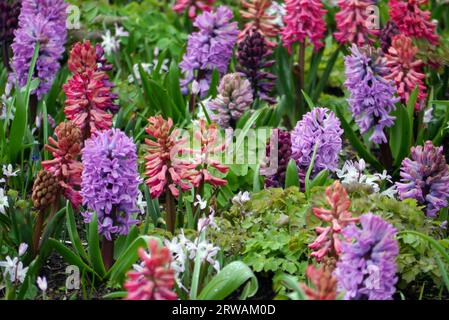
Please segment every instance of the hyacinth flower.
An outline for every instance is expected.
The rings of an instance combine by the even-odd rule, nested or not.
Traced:
[[[192,179],[192,184],[196,187],[201,187],[202,184],[207,183],[215,187],[219,186],[223,186],[227,184],[226,180],[214,175],[210,170],[213,168],[219,172],[225,174],[229,171],[229,167],[221,163],[216,157],[221,156],[226,147],[225,143],[221,143],[219,140],[219,131],[215,124],[207,125],[205,119],[199,119],[198,122],[199,129],[195,131],[194,136],[200,148],[199,150],[192,150],[195,156],[193,162],[197,171],[196,175]]]
[[[107,61],[104,55],[104,51],[100,44],[92,45],[89,40],[85,40],[87,41],[77,43],[73,46],[69,56],[68,65],[69,69],[73,74],[86,72],[88,70],[93,70],[108,71],[112,69],[112,65],[107,63]]]
[[[176,210],[174,198],[179,196],[179,190],[184,191],[192,187],[190,181],[196,173],[194,169],[195,165],[178,156],[190,151],[185,148],[186,140],[179,137],[179,129],[172,129],[173,125],[172,118],[166,120],[160,115],[148,119],[149,125],[145,130],[152,139],[145,139],[146,148],[145,163],[145,175],[148,177],[146,181],[152,198],[159,198],[164,192],[166,197],[166,217],[167,229],[173,234],[175,229]]]
[[[0,3],[0,48],[2,52],[4,66],[10,71],[9,52],[10,45],[13,41],[14,37],[14,31],[18,26],[18,17],[20,13],[20,1],[13,1],[9,2],[5,0],[1,0]]]
[[[253,92],[253,99],[258,98],[265,101],[270,104],[274,104],[277,100],[271,96],[275,85],[276,76],[270,72],[264,71],[274,65],[275,61],[268,58],[272,55],[272,52],[263,36],[259,32],[255,31],[251,35],[247,35],[243,41],[239,43],[237,57],[238,62],[237,71],[245,75],[246,78],[250,81]]]
[[[140,180],[137,168],[137,159],[136,146],[131,138],[118,129],[110,129],[99,133],[90,139],[86,140],[82,153],[83,170],[82,175],[81,194],[83,198],[83,203],[90,210],[96,212],[98,221],[98,233],[104,237],[102,248],[103,259],[107,268],[111,267],[113,260],[113,237],[117,235],[127,235],[131,225],[138,223],[130,216],[138,210],[136,205]],[[83,213],[86,223],[92,219],[92,213]]]
[[[59,61],[62,57],[67,36],[66,23],[67,14],[66,9],[68,5],[62,0],[47,1],[39,0],[23,0],[21,10],[19,17],[19,27],[15,32],[14,42],[12,46],[14,56],[12,64],[13,70],[13,82],[17,82],[20,87],[26,86],[29,70],[36,45],[39,44],[39,51],[36,63],[34,74],[39,80],[39,85],[33,93],[37,94],[38,99],[48,92],[57,73],[60,67]]]
[[[82,163],[78,160],[81,153],[82,137],[80,129],[73,123],[69,121],[60,123],[55,130],[56,140],[52,137],[48,138],[49,144],[45,144],[45,149],[52,153],[53,159],[44,161],[41,164],[44,169],[50,172],[59,179],[59,184],[65,197],[70,201],[74,208],[78,208],[82,202],[82,198],[80,194],[81,176],[83,168]]]
[[[418,203],[426,206],[426,212],[428,216],[435,217],[440,209],[447,207],[448,203],[447,199],[449,196],[449,175],[448,168],[443,151],[443,147],[434,147],[431,141],[428,141],[422,146],[411,147],[411,158],[405,158],[402,162],[400,174],[401,178],[401,182],[396,183],[400,199],[412,198],[417,200]]]
[[[233,47],[237,39],[238,32],[237,23],[230,21],[233,17],[232,11],[228,8],[224,6],[220,6],[213,12],[205,12],[196,18],[193,25],[199,30],[189,35],[187,50],[179,66],[184,74],[184,78],[181,82],[181,86],[184,94],[188,94],[188,85],[195,80],[199,85],[200,96],[202,97],[208,92],[213,70],[215,69],[222,75],[226,74],[232,54]]]
[[[388,53],[388,51],[392,43],[392,38],[400,33],[400,32],[396,24],[391,20],[387,22],[386,26],[382,29],[379,37],[380,43],[383,53]]]
[[[336,300],[337,282],[336,278],[332,274],[332,273],[325,269],[323,266],[318,268],[312,265],[308,265],[306,269],[306,273],[307,277],[313,285],[312,288],[308,286],[303,283],[300,285],[305,294],[309,300]]]
[[[241,0],[242,9],[240,11],[241,17],[247,21],[243,29],[239,34],[238,39],[239,43],[243,41],[247,36],[252,34],[255,31],[259,32],[265,39],[268,46],[275,47],[275,43],[269,40],[271,38],[275,38],[279,33],[279,27],[276,23],[276,17],[269,14],[268,10],[272,5],[272,0]]]
[[[363,134],[374,128],[369,140],[378,144],[387,143],[387,138],[384,132],[384,128],[393,126],[395,118],[389,114],[395,109],[395,103],[399,100],[394,97],[396,91],[393,83],[387,81],[383,78],[389,70],[385,67],[385,62],[378,51],[370,47],[366,47],[361,49],[354,44],[351,49],[351,54],[345,57],[346,79],[345,85],[350,91],[349,105],[356,122],[360,129],[360,133]]]
[[[415,111],[419,111],[423,108],[427,96],[426,91],[426,87],[424,83],[425,75],[422,70],[423,62],[415,57],[418,52],[418,48],[413,45],[412,39],[402,34],[400,34],[392,38],[392,43],[386,55],[386,65],[390,71],[385,77],[385,79],[394,81],[396,85],[398,95],[401,97],[401,101],[406,104],[416,86],[418,87],[418,95],[417,102],[415,106]]]
[[[266,164],[271,167],[273,161],[276,161],[273,157],[277,157],[277,168],[274,172],[267,172],[265,180],[265,187],[269,188],[272,187],[283,187],[285,183],[286,170],[291,157],[291,137],[290,132],[280,129],[273,129],[269,142],[266,147]],[[276,151],[275,155],[272,153]],[[277,148],[274,147],[277,145]]]
[[[292,159],[294,159],[297,165],[301,183],[304,183],[305,175],[311,163],[315,147],[317,148],[316,155],[312,172],[312,176],[314,176],[324,169],[335,171],[337,168],[339,154],[342,148],[342,138],[343,131],[340,126],[340,122],[333,112],[326,108],[317,107],[303,116],[303,117],[296,125],[291,133],[292,153]]]
[[[431,21],[431,12],[427,10],[421,10],[420,5],[425,5],[429,2],[426,0],[390,0],[389,3],[390,8],[389,13],[391,19],[397,26],[400,32],[410,37],[421,38],[426,40],[433,45],[437,45],[439,42],[439,37],[436,33],[437,21]]]
[[[326,261],[331,269],[334,262],[339,256],[341,252],[342,238],[341,234],[344,227],[351,223],[358,221],[358,218],[353,217],[351,212],[349,210],[351,202],[345,189],[339,181],[335,181],[332,186],[329,186],[326,190],[326,199],[331,208],[330,209],[318,208],[313,208],[314,215],[327,224],[324,226],[320,226],[315,229],[319,236],[308,246],[313,250],[311,256],[316,258],[318,261],[322,261],[326,256]]]
[[[186,11],[187,11],[189,19],[193,19],[197,16],[198,12],[208,12],[212,10],[215,0],[177,0],[177,1],[173,7],[173,11],[174,11],[180,14]]]
[[[354,224],[345,227],[342,232],[347,241],[343,242],[341,255],[334,273],[337,279],[339,292],[344,292],[344,300],[391,300],[393,295],[396,291],[395,286],[398,279],[396,276],[397,269],[396,258],[399,252],[399,247],[396,239],[396,229],[382,218],[371,213],[360,216],[361,229]]]
[[[231,73],[233,74],[228,74],[223,77],[218,88],[218,93],[217,97],[207,103],[207,108],[213,112],[210,115],[211,120],[216,122],[223,128],[235,127],[237,120],[241,118],[245,111],[249,110],[253,101],[251,83],[240,74],[238,73]]]
[[[289,51],[291,53],[293,44],[298,42],[304,46],[307,38],[314,46],[315,50],[317,50],[323,46],[322,40],[326,30],[326,24],[324,18],[327,11],[323,8],[323,5],[320,0],[286,0],[286,13],[284,20],[285,25],[282,31],[282,40],[284,45]]]
[[[170,266],[171,260],[171,254],[168,248],[164,247],[159,247],[157,240],[151,239],[148,241],[149,252],[139,247],[138,254],[143,263],[135,268],[137,269],[127,273],[128,278],[123,286],[127,291],[127,295],[126,300],[177,300],[177,295],[174,291],[175,279],[175,271]]]
[[[379,32],[375,26],[371,25],[369,14],[369,7],[376,5],[376,0],[339,0],[338,3],[340,10],[335,16],[337,26],[337,30],[334,34],[337,41],[342,44],[351,43],[357,44],[359,46],[373,43],[373,37],[378,36]]]

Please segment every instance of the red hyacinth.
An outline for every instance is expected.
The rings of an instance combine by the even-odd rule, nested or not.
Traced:
[[[392,44],[389,49],[387,54],[385,56],[387,61],[386,65],[391,71],[384,77],[388,80],[393,80],[396,85],[398,93],[403,103],[407,103],[411,94],[417,85],[418,87],[418,97],[415,110],[421,110],[425,103],[426,95],[426,87],[424,83],[425,75],[422,70],[423,62],[415,57],[419,49],[414,46],[411,39],[403,34],[400,34],[392,38]]]
[[[107,75],[101,71],[95,71],[88,68],[85,72],[76,74],[63,86],[64,91],[67,97],[65,104],[64,112],[67,118],[76,124],[82,130],[84,139],[90,138],[92,133],[108,129],[112,127],[112,120],[113,114],[107,112],[115,107],[114,100],[116,96],[112,94]]]
[[[197,14],[202,12],[207,11],[207,12],[212,10],[215,0],[178,0],[174,6],[173,7],[173,11],[174,11],[181,14],[182,13],[187,9],[189,18],[193,20],[197,15]]]
[[[312,265],[308,265],[306,270],[306,274],[310,281],[313,286],[314,287],[310,287],[304,284],[301,284],[301,287],[309,300],[336,300],[337,282],[336,278],[332,274],[332,273],[326,270],[324,266],[317,268]]]
[[[73,46],[69,57],[68,64],[69,70],[73,73],[84,73],[87,69],[96,70],[97,68],[97,58],[96,49],[88,40],[82,43],[78,42]]]
[[[315,251],[310,255],[315,258],[320,262],[325,255],[331,258],[337,258],[341,252],[341,240],[340,238],[342,229],[347,225],[358,220],[358,218],[353,218],[349,208],[351,203],[349,198],[345,189],[339,181],[335,181],[332,186],[329,186],[326,190],[326,199],[332,209],[317,208],[313,208],[313,214],[328,225],[324,227],[321,226],[316,228],[316,232],[320,235],[308,246]]]
[[[427,10],[421,10],[420,5],[425,5],[429,1],[425,0],[390,0],[389,3],[390,8],[389,13],[392,20],[397,26],[399,28],[400,32],[410,37],[422,38],[428,40],[432,45],[437,45],[439,41],[439,37],[436,33],[437,22],[431,21],[431,12]]]
[[[46,170],[50,172],[59,179],[59,184],[63,189],[65,197],[70,200],[73,206],[77,207],[81,204],[82,200],[79,190],[80,190],[82,169],[83,169],[82,164],[78,159],[80,155],[82,140],[81,131],[76,125],[71,122],[62,122],[56,127],[55,132],[57,139],[50,137],[48,138],[49,144],[45,144],[45,148],[52,153],[54,159],[50,160],[42,161],[42,167]]]
[[[286,0],[286,15],[284,18],[285,26],[282,31],[282,40],[285,47],[291,52],[292,47],[295,42],[304,43],[307,37],[314,46],[316,50],[323,46],[322,40],[326,30],[326,24],[324,18],[326,12],[320,0]]]
[[[214,158],[216,156],[221,156],[221,155],[225,148],[225,144],[218,141],[219,131],[215,123],[208,125],[204,119],[198,120],[199,128],[195,133],[195,138],[198,142],[200,146],[200,150],[191,151],[197,155],[194,160],[195,166],[198,171],[192,180],[193,186],[198,186],[202,183],[208,183],[214,186],[222,186],[227,184],[226,180],[213,175],[210,171],[211,167],[222,173],[227,173],[229,169],[228,166],[222,164],[219,160]]]
[[[174,271],[170,266],[171,258],[171,254],[168,248],[164,247],[159,248],[158,242],[152,238],[148,244],[150,253],[148,253],[143,248],[139,248],[138,252],[139,256],[142,261],[142,264],[138,270],[128,272],[128,279],[124,285],[124,287],[127,291],[127,295],[126,300],[175,300],[178,298],[176,293],[173,290],[175,282]]]
[[[148,119],[149,125],[145,130],[153,139],[144,139],[147,146],[147,154],[145,158],[146,163],[145,167],[148,178],[146,182],[150,189],[150,193],[153,198],[159,197],[168,187],[174,197],[179,197],[178,185],[183,191],[190,189],[189,179],[196,173],[193,169],[195,165],[177,157],[177,156],[190,151],[184,148],[186,140],[179,138],[179,130],[176,129],[172,130],[173,122],[171,118],[166,121],[163,117],[159,115]]]
[[[351,44],[355,42],[359,47],[373,42],[372,36],[376,36],[380,33],[376,26],[371,25],[369,7],[375,5],[375,1],[371,0],[339,0],[338,5],[341,9],[335,16],[337,26],[337,30],[334,34],[337,41],[342,44],[347,43]]]

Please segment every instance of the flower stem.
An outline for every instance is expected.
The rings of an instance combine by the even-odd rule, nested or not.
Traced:
[[[35,256],[38,254],[40,245],[40,238],[42,234],[44,221],[45,214],[44,210],[39,210],[39,211],[36,223],[34,227],[33,244],[33,255]]]
[[[115,241],[104,238],[101,245],[101,252],[103,260],[104,265],[106,270],[109,270],[112,266],[114,262],[114,242]]]
[[[388,141],[387,143],[383,143],[379,145],[381,153],[381,161],[384,166],[389,172],[392,167],[393,163],[393,158],[390,147]]]
[[[6,41],[3,41],[2,45],[1,43],[2,48],[3,60],[4,65],[7,71],[9,72],[11,71],[10,62],[9,64],[9,59],[8,46],[6,45]]]
[[[174,234],[175,229],[176,217],[176,207],[174,198],[169,189],[167,189],[166,194],[166,220],[167,230],[173,234]]]

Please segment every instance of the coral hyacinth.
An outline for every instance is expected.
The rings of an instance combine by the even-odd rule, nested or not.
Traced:
[[[81,176],[83,167],[81,162],[78,159],[81,152],[82,137],[80,129],[76,125],[71,122],[62,122],[56,127],[55,131],[56,139],[52,137],[48,138],[49,144],[45,145],[45,149],[51,152],[54,158],[51,160],[42,161],[42,167],[46,170],[52,173],[59,179],[59,183],[63,190],[64,195],[72,204],[76,209],[81,204],[82,198],[80,194]]]
[[[127,273],[128,278],[123,287],[127,290],[127,295],[126,300],[177,300],[177,294],[173,291],[175,282],[175,271],[170,267],[171,259],[171,254],[167,247],[159,247],[158,240],[150,239],[148,243],[149,250],[149,254],[143,248],[139,248],[138,255],[142,261],[142,265],[138,267],[138,270],[131,271]]]
[[[326,189],[326,199],[332,209],[317,208],[313,208],[313,214],[328,225],[325,227],[320,226],[316,228],[316,231],[319,235],[308,247],[314,250],[310,256],[315,257],[319,262],[326,256],[332,259],[336,259],[340,255],[342,242],[341,235],[342,229],[349,224],[358,220],[358,218],[354,218],[349,210],[351,202],[343,185],[338,180]]]
[[[297,42],[305,43],[307,37],[313,45],[316,51],[323,46],[322,40],[326,30],[326,25],[324,19],[326,12],[320,0],[286,0],[286,14],[284,18],[285,25],[282,31],[282,40],[285,47],[291,52],[293,44]]]
[[[396,183],[400,199],[413,198],[417,200],[419,204],[426,206],[426,212],[428,216],[435,217],[438,211],[442,208],[447,207],[449,194],[449,171],[443,151],[443,147],[434,147],[431,141],[427,141],[423,146],[412,147],[411,152],[411,157],[403,159],[400,173],[401,181]]]
[[[327,270],[323,266],[318,268],[317,268],[312,265],[308,265],[306,270],[306,274],[313,286],[312,288],[304,284],[301,284],[301,287],[309,300],[336,300],[337,285],[337,281],[335,277]]]
[[[371,0],[339,0],[338,5],[341,9],[335,16],[337,26],[337,30],[334,34],[337,41],[342,44],[347,43],[354,43],[360,46],[367,44],[371,44],[373,41],[372,37],[379,35],[379,30],[370,24],[370,7],[375,5],[377,1]]]
[[[418,52],[418,48],[413,45],[412,39],[402,34],[399,34],[393,38],[392,43],[386,55],[386,66],[390,69],[390,73],[385,76],[385,79],[394,81],[396,85],[397,91],[403,103],[408,103],[411,94],[417,85],[418,89],[418,95],[417,102],[415,106],[415,110],[421,110],[425,104],[426,96],[427,98],[426,87],[424,83],[425,75],[422,70],[423,62],[415,57]]]
[[[180,14],[187,10],[188,16],[191,19],[193,19],[197,16],[198,12],[208,12],[212,10],[215,0],[177,0],[177,1],[173,7],[173,11],[174,11]]]
[[[275,23],[276,18],[268,13],[268,9],[272,6],[272,0],[241,0],[242,9],[240,11],[241,17],[247,21],[243,29],[240,33],[238,37],[238,41],[239,43],[245,39],[247,35],[251,35],[255,31],[259,32],[265,39],[267,43],[270,47],[275,47],[277,44],[269,40],[270,38],[274,38],[278,35],[279,31],[279,26]]]
[[[429,2],[426,0],[390,0],[389,3],[390,8],[389,13],[391,19],[397,26],[400,32],[410,37],[413,37],[425,39],[435,46],[439,43],[439,37],[436,33],[437,22],[431,21],[431,12],[427,10],[421,10],[420,5],[425,5]]]

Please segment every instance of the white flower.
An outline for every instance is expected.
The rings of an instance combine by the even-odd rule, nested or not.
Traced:
[[[250,193],[247,191],[246,191],[242,193],[242,191],[238,191],[240,192],[235,196],[233,197],[232,202],[234,205],[238,205],[242,206],[243,205],[250,200]]]
[[[398,191],[397,190],[396,185],[394,185],[381,192],[381,195],[386,196],[390,198],[395,198],[396,195]]]
[[[426,124],[430,123],[433,117],[432,112],[433,114],[433,109],[434,108],[430,107],[426,109],[423,117],[423,123]]]
[[[17,174],[20,170],[13,171],[13,166],[10,164],[6,165],[3,165],[3,175],[7,177],[10,177],[17,176]]]
[[[201,210],[204,210],[205,209],[207,205],[207,201],[202,199],[201,195],[197,194],[199,195],[196,195],[196,197],[197,201],[195,202],[194,203],[195,206],[198,206],[199,205]]]
[[[267,14],[276,18],[272,21],[276,24],[281,27],[285,26],[284,25],[283,19],[286,13],[285,5],[283,2],[282,4],[275,1],[273,1],[271,6],[267,9]]]
[[[18,253],[19,255],[19,257],[24,255],[26,252],[28,248],[28,245],[25,243],[21,243],[19,247]]]
[[[170,241],[166,239],[163,244],[168,248],[172,255],[172,261],[170,267],[176,272],[177,276],[185,271],[185,261],[187,257],[186,252],[185,242],[186,238],[177,236],[179,237],[175,237]]]
[[[42,277],[42,278],[38,276],[37,279],[37,284],[40,290],[44,292],[47,290],[47,281],[45,277]]]
[[[200,91],[200,87],[198,82],[195,80],[193,80],[192,85],[192,86],[191,90],[193,95],[197,95]]]
[[[200,233],[210,226],[211,227],[214,229],[219,230],[219,228],[216,223],[215,218],[214,216],[215,212],[211,207],[210,209],[210,214],[206,217],[200,218],[198,221],[197,227],[197,231]]]
[[[0,213],[5,214],[6,214],[5,208],[8,207],[9,207],[8,199],[6,195],[5,197],[4,190],[5,189],[0,188]]]
[[[153,67],[155,68],[158,66],[159,62],[159,49],[160,48],[156,47],[153,52]],[[169,59],[163,59],[161,63],[160,69],[160,73],[169,71],[168,70],[168,67]]]
[[[143,197],[143,195],[141,191],[139,190],[138,194],[137,203],[136,202],[138,209],[139,207],[140,212],[142,215],[145,214],[146,210],[147,204],[146,200]]]
[[[122,26],[117,26],[119,25],[115,24],[115,36],[118,37],[128,37],[129,35],[130,34],[126,31],[125,30]]]
[[[12,259],[8,256],[7,256],[5,261],[0,261],[0,267],[1,267],[5,268],[4,273],[5,277],[9,275],[10,281],[14,283],[18,279],[22,284],[24,281],[29,267],[23,268],[23,263],[19,261],[17,256],[13,259]]]
[[[141,80],[141,77],[139,69],[139,64],[134,64],[133,67],[133,74],[129,75],[128,77],[128,81],[129,83],[133,83],[135,78],[140,84]],[[151,74],[152,70],[152,64],[148,63],[142,63],[140,64],[142,68],[147,74]],[[134,73],[134,77],[133,75]]]
[[[118,39],[114,36],[113,37],[110,31],[111,30],[106,30],[106,34],[102,35],[103,42],[101,44],[105,52],[109,55],[113,52],[117,52],[120,47],[120,44]]]
[[[190,253],[189,258],[192,260],[196,259],[197,254],[201,255],[200,256],[201,261],[205,262],[206,261],[213,266],[216,271],[220,271],[220,266],[217,260],[215,260],[215,256],[217,255],[220,250],[220,248],[212,244],[205,241],[204,240],[190,250]]]

